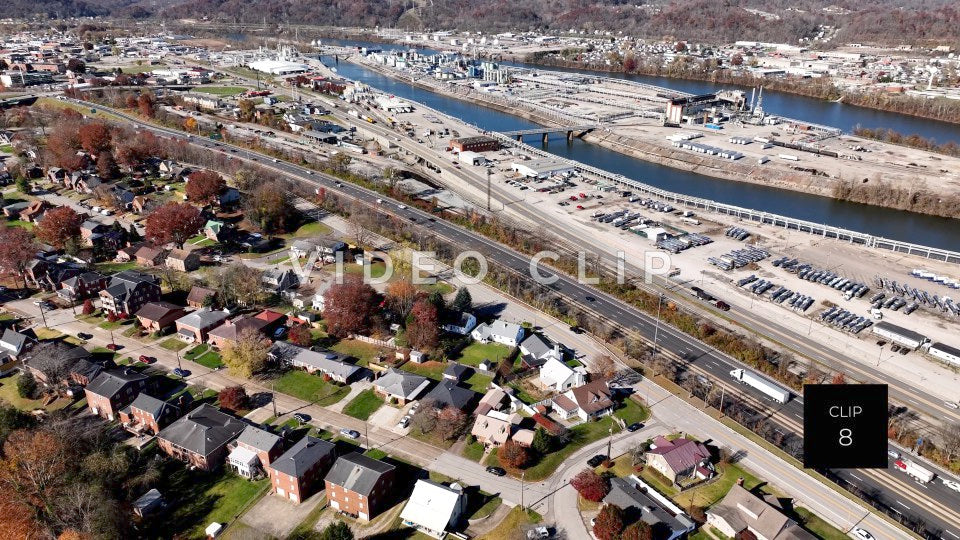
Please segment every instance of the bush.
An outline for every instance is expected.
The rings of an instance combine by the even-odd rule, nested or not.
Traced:
[[[606,496],[609,491],[609,482],[591,469],[585,469],[570,480],[570,485],[585,499],[594,502],[599,502]]]
[[[522,468],[528,464],[530,456],[526,448],[512,440],[507,440],[500,448],[497,455],[500,462],[507,467],[517,469]]]
[[[233,386],[222,389],[218,394],[218,400],[221,407],[235,411],[247,409],[249,405],[249,398],[245,390],[242,386]]]
[[[91,315],[94,311],[94,307],[93,303],[91,299],[87,299],[83,302],[82,313],[84,315]]]
[[[620,508],[613,505],[605,505],[600,511],[595,519],[593,530],[594,535],[600,540],[618,540],[623,530],[623,512]]]
[[[116,315],[112,312],[109,312],[107,316],[107,321],[111,323],[116,322],[118,319]]]
[[[35,399],[37,394],[38,386],[34,377],[30,372],[26,372],[21,375],[17,381],[17,386],[18,394],[21,398],[30,399]]]

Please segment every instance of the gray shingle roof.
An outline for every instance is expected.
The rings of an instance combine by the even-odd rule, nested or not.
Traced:
[[[229,317],[229,313],[222,311],[204,308],[193,312],[186,315],[177,320],[176,323],[193,328],[202,329],[211,327],[220,323]]]
[[[255,426],[250,425],[245,428],[238,438],[237,442],[258,450],[267,451],[271,450],[280,440],[279,436],[270,432]]]
[[[271,355],[278,361],[301,367],[307,367],[348,380],[362,368],[343,361],[347,357],[332,351],[317,352],[285,342],[275,342],[271,349]]]
[[[334,454],[336,448],[334,444],[311,436],[305,436],[282,455],[270,464],[271,468],[282,473],[299,478],[318,462]]]
[[[155,419],[160,419],[167,407],[176,407],[158,398],[149,395],[142,391],[131,404],[130,407],[145,411]]]
[[[395,469],[394,466],[355,452],[339,458],[325,477],[326,481],[362,495],[368,496],[381,476]]]
[[[459,386],[453,381],[448,379],[444,379],[437,384],[423,399],[424,401],[433,400],[438,408],[442,408],[447,406],[451,406],[464,411],[468,405],[478,397],[477,393],[469,389]]]
[[[396,396],[402,396],[408,399],[416,399],[417,395],[425,389],[429,381],[425,377],[391,369],[388,372],[375,382],[375,386],[380,388],[388,394]]]
[[[107,370],[102,372],[89,382],[86,389],[92,393],[101,396],[111,398],[129,384],[134,382],[146,380],[149,377],[134,370],[128,368]]]
[[[2,336],[0,339],[0,347],[15,355],[17,355],[21,353],[30,339],[27,335],[21,333],[10,329],[5,329]]]
[[[190,451],[205,456],[237,437],[248,426],[244,422],[208,404],[203,404],[161,431],[158,437]]]
[[[611,485],[610,490],[603,500],[604,503],[616,506],[625,511],[626,517],[625,523],[631,523],[641,520],[652,526],[669,527],[672,533],[692,530],[694,523],[684,515],[673,515],[660,506],[657,501],[645,493],[639,490],[629,478],[616,477],[611,479]]]

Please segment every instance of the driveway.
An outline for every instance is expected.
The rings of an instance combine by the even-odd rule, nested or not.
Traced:
[[[322,491],[313,495],[301,504],[296,504],[280,496],[270,493],[263,497],[240,518],[241,522],[262,532],[277,538],[285,538],[298,525],[320,504],[325,501],[324,491]]]

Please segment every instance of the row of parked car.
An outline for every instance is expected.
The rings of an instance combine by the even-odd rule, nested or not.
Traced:
[[[837,306],[832,306],[820,314],[820,317],[823,322],[831,325],[838,329],[856,334],[873,325],[873,321],[869,318],[864,316],[859,316],[845,309],[840,308]]]

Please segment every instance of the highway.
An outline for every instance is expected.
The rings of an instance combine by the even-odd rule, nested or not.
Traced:
[[[510,248],[443,220],[430,221],[434,216],[415,208],[406,207],[378,193],[305,168],[239,147],[187,135],[178,131],[155,126],[116,110],[108,109],[114,114],[160,135],[192,143],[244,159],[255,161],[307,184],[343,194],[375,207],[378,199],[384,199],[383,211],[408,219],[415,219],[420,225],[466,249],[479,251],[501,265],[526,274],[530,267],[530,258]],[[866,491],[877,489],[882,497],[891,504],[903,499],[909,507],[903,510],[905,514],[915,516],[942,533],[936,536],[960,539],[960,493],[949,490],[937,479],[927,485],[919,486],[898,471],[862,471],[873,480],[861,480],[851,477],[851,482]],[[562,294],[570,301],[589,311],[595,311],[652,340],[657,323],[653,318],[619,300],[567,276],[548,269],[540,269],[545,274],[553,274],[559,279],[551,288]],[[730,370],[746,366],[681,332],[662,323],[657,331],[659,348],[687,361],[719,381],[729,380]],[[776,421],[797,434],[802,431],[802,400],[796,398],[784,405],[778,404],[751,388],[739,387],[744,396],[777,413]],[[897,538],[904,534],[891,527],[887,538]],[[92,107],[107,109],[103,105],[81,102]]]

